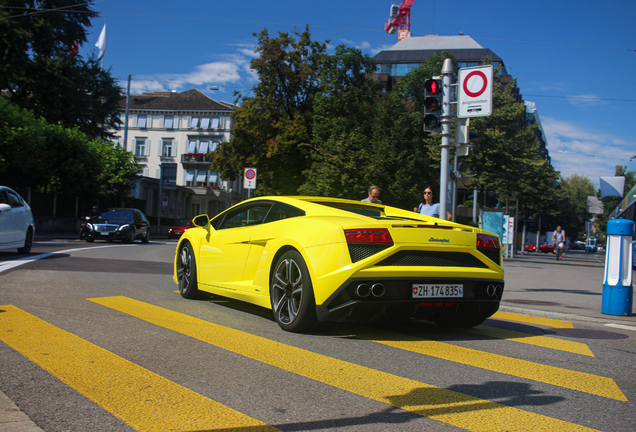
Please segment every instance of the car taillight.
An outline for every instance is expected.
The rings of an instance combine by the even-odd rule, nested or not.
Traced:
[[[388,229],[363,229],[359,230],[345,230],[345,236],[348,243],[388,243],[392,245],[393,241]]]
[[[498,237],[482,234],[477,234],[477,242],[476,246],[479,247],[487,248],[500,249],[500,246]]]

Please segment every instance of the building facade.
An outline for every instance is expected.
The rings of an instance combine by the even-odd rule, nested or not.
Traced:
[[[122,128],[113,132],[115,141],[133,153],[140,167],[140,175],[133,192],[135,199],[143,203],[145,213],[150,216],[159,216],[169,219],[190,218],[203,213],[213,216],[246,198],[241,177],[234,181],[222,180],[217,173],[209,170],[213,158],[209,155],[219,143],[230,140],[232,123],[231,115],[236,107],[228,103],[216,101],[198,90],[194,89],[182,92],[157,92],[129,96],[128,119],[126,128],[126,96],[120,99]],[[170,171],[177,176],[172,187],[160,188],[161,166],[174,168]]]

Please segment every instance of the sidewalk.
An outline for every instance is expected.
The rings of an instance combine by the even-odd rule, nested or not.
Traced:
[[[4,393],[0,391],[0,432],[45,432],[40,428],[23,413]]]
[[[562,319],[567,320],[610,323],[617,323],[636,326],[636,315],[624,316],[602,314],[602,299],[605,265],[605,253],[596,254],[579,251],[570,251],[558,262],[554,254],[531,253],[504,260],[505,280],[505,288],[500,310],[523,314],[543,316],[558,316]]]

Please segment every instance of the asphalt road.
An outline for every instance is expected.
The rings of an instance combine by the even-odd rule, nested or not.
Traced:
[[[600,314],[604,257],[573,252],[557,263],[553,255],[533,254],[506,261],[506,288],[500,313],[472,331],[445,330],[429,324],[369,326],[334,324],[317,334],[301,335],[282,332],[267,310],[214,296],[194,301],[181,298],[171,277],[175,242],[161,239],[146,245],[90,244],[72,240],[37,242],[28,257],[0,250],[0,388],[21,411],[0,399],[0,431],[205,431],[209,430],[354,431],[394,431],[633,430],[636,423],[636,316],[610,316]],[[44,253],[52,253],[44,259],[32,260]]]

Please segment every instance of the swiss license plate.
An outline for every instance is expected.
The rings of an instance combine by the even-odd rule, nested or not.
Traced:
[[[458,297],[463,297],[463,284],[413,284],[413,298],[435,298]]]
[[[103,236],[107,236],[111,233],[105,232],[101,232],[100,234]]]

